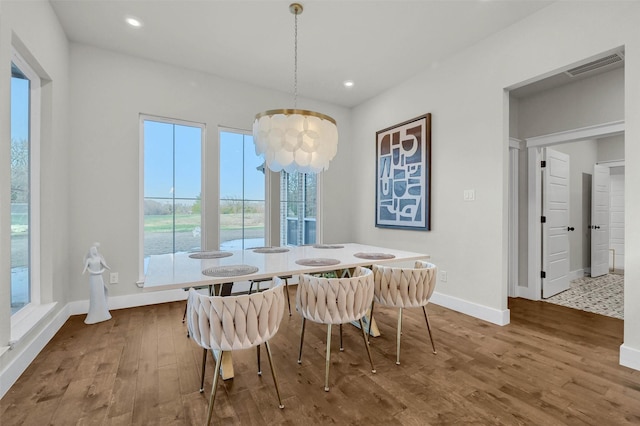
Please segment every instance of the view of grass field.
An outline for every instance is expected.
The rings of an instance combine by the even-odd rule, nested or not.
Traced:
[[[242,229],[244,224],[244,228],[264,229],[264,213],[245,213],[243,218],[242,212],[232,214],[220,214],[220,230],[227,230]],[[144,222],[144,229],[145,233],[163,232],[173,232],[173,215],[167,214],[162,215],[145,215]],[[192,232],[197,228],[201,226],[201,218],[200,214],[175,214],[175,232]]]
[[[145,256],[175,252],[181,252],[196,251],[201,249],[201,215],[197,214],[175,214],[175,227],[173,226],[173,214],[145,215],[144,226],[144,248]],[[260,245],[264,243],[264,213],[229,213],[220,215],[220,245],[244,248],[243,242]],[[256,242],[262,238],[262,243]]]

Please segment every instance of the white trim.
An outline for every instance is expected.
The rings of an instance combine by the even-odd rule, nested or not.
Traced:
[[[201,229],[200,250],[207,250],[207,230],[212,225],[208,224],[206,210],[206,175],[205,170],[207,162],[206,150],[206,124],[200,122],[199,126],[201,130],[201,141],[200,139],[201,149],[200,153],[201,157],[201,167],[200,172],[201,176],[200,189],[200,206],[201,223],[200,227]]]
[[[11,317],[11,334],[9,344],[11,346],[21,341],[30,331],[38,326],[53,310],[57,304],[57,302],[46,304],[42,304],[30,303]]]
[[[316,201],[316,244],[323,244],[324,240],[323,231],[324,216],[323,211],[323,179],[324,173],[317,173],[316,176],[316,184],[317,188]]]
[[[138,205],[139,203],[138,218],[139,228],[138,235],[138,281],[144,281],[145,276],[144,263],[144,123],[146,116],[140,113],[139,118],[139,152],[138,179],[139,183],[138,188]]]
[[[571,271],[569,275],[569,280],[571,281],[582,278],[585,276],[585,270],[583,269],[577,269],[579,270]]]
[[[600,165],[611,168],[614,167],[624,167],[625,165],[625,160],[609,160],[611,161],[606,161],[596,162],[597,165]]]
[[[46,324],[42,331],[37,334],[32,341],[28,342],[22,348],[19,344],[14,350],[20,351],[7,366],[0,371],[0,397],[1,399],[42,350],[69,318],[68,307],[64,306],[53,318],[50,322]]]
[[[624,133],[625,129],[625,124],[624,120],[617,121],[564,131],[528,138],[526,138],[526,148],[546,146],[562,143],[572,142],[582,140],[608,137]]]
[[[502,326],[506,325],[510,323],[510,313],[509,309],[503,310],[499,310],[471,302],[451,296],[436,292],[434,292],[431,298],[431,302],[438,305],[486,321]]]
[[[517,293],[519,270],[519,237],[518,239],[519,226],[519,149],[510,147],[509,154],[510,158],[509,177],[509,224],[508,277],[508,293],[509,297],[517,297]]]
[[[541,169],[540,165],[541,157],[541,149],[536,147],[528,148],[528,254],[528,281],[526,287],[519,287],[520,296],[532,300],[540,300],[541,296],[541,283],[540,272],[542,268],[540,252],[542,243],[540,218],[542,214],[541,203]]]
[[[107,305],[110,310],[115,310],[165,303],[183,300],[187,299],[188,292],[183,290],[166,290],[168,291],[147,292],[111,297],[107,296]],[[69,309],[69,315],[79,315],[88,313],[89,303],[89,299],[81,300],[69,302],[67,305]]]
[[[632,348],[624,344],[620,345],[620,356],[619,361],[620,365],[637,370],[640,370],[640,350],[638,349]]]
[[[518,150],[522,150],[526,148],[526,144],[524,140],[518,139],[510,136],[509,141],[509,148],[517,149]]]

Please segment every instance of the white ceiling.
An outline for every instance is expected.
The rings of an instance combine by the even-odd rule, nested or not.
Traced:
[[[355,106],[466,48],[549,5],[552,1],[496,0],[350,1],[312,0],[303,2],[304,12],[298,19],[298,96],[313,98],[349,107]],[[172,64],[267,88],[293,93],[294,15],[289,12],[290,1],[154,0],[49,0],[70,40],[165,63]],[[141,29],[130,28],[123,19],[127,16],[135,16],[145,23]],[[352,89],[345,89],[341,83],[348,78],[356,83]]]

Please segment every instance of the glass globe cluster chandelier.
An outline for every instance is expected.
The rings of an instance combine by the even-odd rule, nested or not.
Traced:
[[[303,10],[302,4],[294,3],[288,7],[295,17],[294,36],[294,108],[270,110],[257,114],[253,126],[253,136],[257,155],[263,156],[267,167],[274,172],[279,172],[283,170],[287,172],[318,173],[328,169],[330,161],[334,158],[337,152],[338,134],[336,122],[333,118],[321,113],[297,108],[297,40],[298,36],[297,23],[298,16]]]

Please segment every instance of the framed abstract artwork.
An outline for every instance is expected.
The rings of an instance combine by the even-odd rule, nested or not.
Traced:
[[[426,231],[430,230],[430,220],[431,154],[431,113],[424,115],[376,132],[376,204],[375,223],[376,227],[380,227]]]

